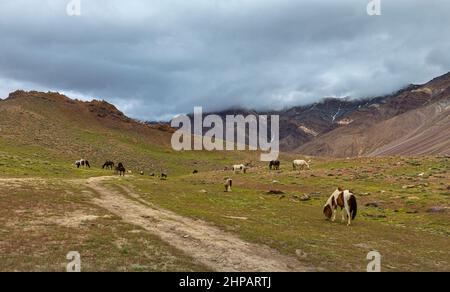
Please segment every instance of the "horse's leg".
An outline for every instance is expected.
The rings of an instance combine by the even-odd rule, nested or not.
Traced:
[[[351,215],[349,209],[350,208],[345,208],[347,215],[348,219],[348,223],[347,226],[350,226],[351,224]]]
[[[337,208],[334,208],[333,211],[333,215],[332,222],[335,222],[337,210]]]

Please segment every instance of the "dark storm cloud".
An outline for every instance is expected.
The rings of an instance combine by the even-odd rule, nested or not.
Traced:
[[[194,106],[201,105],[212,111],[235,105],[261,109],[303,104],[328,96],[366,97],[388,93],[412,82],[419,83],[449,71],[450,25],[450,2],[445,0],[416,1],[396,0],[382,0],[382,16],[368,16],[366,10],[367,0],[304,0],[153,0],[149,1],[81,0],[81,17],[66,16],[66,6],[71,0],[24,1],[16,0],[3,0],[0,4],[0,94],[5,97],[8,92],[18,88],[61,91],[78,98],[103,98],[116,104],[129,115],[143,119],[155,119],[192,111]]]

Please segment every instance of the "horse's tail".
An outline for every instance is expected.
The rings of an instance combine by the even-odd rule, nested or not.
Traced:
[[[356,218],[357,212],[357,204],[356,197],[353,195],[351,195],[349,199],[349,203],[350,213],[352,217],[352,221],[353,220]]]

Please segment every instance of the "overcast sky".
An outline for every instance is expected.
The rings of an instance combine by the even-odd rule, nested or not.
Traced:
[[[450,70],[450,0],[381,0],[382,16],[369,16],[365,10],[369,0],[92,0],[81,0],[81,16],[66,15],[66,7],[70,0],[0,0],[0,97],[7,97],[9,92],[19,89],[63,92],[72,97],[85,99],[98,98],[112,102],[128,115],[145,120],[164,119],[180,113],[192,112],[194,106],[203,106],[208,110],[218,110],[233,106],[264,109],[306,104],[327,96],[367,97],[389,93],[410,83],[423,83]]]

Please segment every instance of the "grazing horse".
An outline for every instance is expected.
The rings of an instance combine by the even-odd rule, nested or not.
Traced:
[[[308,161],[308,162],[304,160],[294,160],[293,163],[293,170],[297,170],[298,169],[302,170],[306,167],[308,169],[310,169],[310,162],[312,161]]]
[[[232,189],[233,180],[229,178],[227,178],[226,177],[224,186],[225,188],[225,192],[232,192],[232,191],[231,187]]]
[[[108,161],[110,160],[106,161],[102,167],[103,169],[107,168],[105,169],[109,169],[113,170],[115,165],[113,161]]]
[[[281,165],[280,161],[276,160],[272,160],[274,161],[270,161],[269,165],[269,169],[272,170],[278,170],[280,169],[280,165]]]
[[[76,161],[75,164],[77,168],[83,167],[87,167],[90,168],[90,164],[88,160],[84,159],[83,159]]]
[[[118,176],[125,176],[126,170],[122,163],[119,163],[117,167],[115,168],[116,172],[120,175]]]
[[[326,217],[334,222],[336,217],[337,208],[340,207],[341,209],[342,219],[343,223],[345,221],[344,212],[344,208],[347,216],[347,225],[349,226],[351,225],[351,221],[355,219],[357,214],[357,203],[355,195],[351,191],[347,190],[343,190],[342,188],[338,188],[331,196],[325,204],[323,212]]]
[[[233,168],[232,167],[234,173],[241,172],[245,174],[247,170],[247,167],[243,164],[239,165],[234,165]]]

